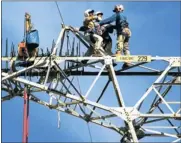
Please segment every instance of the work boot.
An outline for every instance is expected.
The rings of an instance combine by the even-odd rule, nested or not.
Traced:
[[[81,63],[83,64],[87,64],[88,60],[82,60]]]
[[[117,66],[117,63],[113,62],[113,67]]]
[[[132,65],[128,63],[124,63],[122,67],[122,69],[125,69],[131,66]]]

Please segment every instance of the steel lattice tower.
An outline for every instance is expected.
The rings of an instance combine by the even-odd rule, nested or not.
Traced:
[[[142,138],[151,137],[168,137],[173,138],[173,142],[177,142],[181,141],[181,134],[179,125],[181,118],[181,101],[167,101],[168,94],[172,89],[181,85],[181,57],[155,57],[142,55],[113,57],[109,56],[97,57],[88,57],[80,55],[84,47],[91,49],[91,45],[85,40],[84,35],[68,26],[63,26],[59,36],[55,44],[53,44],[51,51],[34,58],[27,59],[27,61],[34,61],[34,64],[27,67],[24,67],[17,64],[18,60],[16,57],[12,48],[10,58],[6,53],[6,56],[2,57],[2,62],[6,62],[6,68],[2,68],[2,90],[6,92],[7,96],[2,97],[3,102],[18,96],[25,98],[24,89],[26,84],[29,100],[58,111],[64,112],[71,115],[96,124],[113,130],[122,136],[121,142],[139,142]],[[145,78],[149,76],[154,77],[156,76],[156,79],[141,97],[132,107],[128,107],[125,103],[124,96],[122,93],[121,86],[118,80],[120,76],[144,76]],[[117,105],[113,106],[107,106],[100,103],[100,102],[110,84],[112,84],[114,91],[111,96],[116,96],[117,101]],[[87,76],[96,76],[86,93],[81,92],[79,83],[72,78],[75,77],[87,78]],[[96,83],[103,75],[107,80],[100,94],[96,95],[97,99],[93,100],[89,99],[90,95],[96,84]],[[123,70],[115,70],[113,62],[117,61],[117,64],[124,62],[124,61],[128,60],[132,62],[132,66]],[[46,102],[36,96],[34,93],[43,92],[49,96],[51,102]],[[158,65],[162,63],[167,65],[161,69],[157,69],[149,67],[145,64],[155,65],[154,64]],[[124,125],[120,126],[110,120],[116,118],[123,121]],[[150,105],[143,106],[148,97]],[[167,121],[169,126],[162,125],[162,121]],[[180,100],[180,93],[178,92],[175,96]],[[172,104],[179,106],[179,108],[173,108]],[[169,129],[171,133],[163,131],[165,129]],[[153,126],[158,122],[161,126]],[[81,62],[86,60],[89,61],[85,63]],[[162,105],[166,106],[163,111]],[[73,39],[71,44],[69,38]],[[73,34],[70,38],[68,34]],[[76,45],[76,41],[80,42]],[[13,67],[11,70],[9,65]],[[38,76],[38,79],[33,78]]]

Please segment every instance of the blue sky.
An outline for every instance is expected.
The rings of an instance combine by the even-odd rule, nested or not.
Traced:
[[[130,23],[130,27],[132,31],[132,36],[130,40],[130,50],[133,55],[172,56],[180,56],[180,24],[180,2],[122,2],[125,8],[125,13]],[[54,38],[56,40],[61,28],[61,22],[55,2],[2,2],[2,31],[3,47],[5,42],[5,38],[9,37],[9,45],[11,41],[16,45],[23,39],[24,12],[29,12],[32,17],[32,21],[37,29],[39,30],[40,42],[40,48],[51,47],[51,43]],[[61,128],[57,130],[57,112],[36,104],[32,103],[30,105],[30,130],[29,141],[54,142],[58,141],[65,142],[75,141],[79,142],[84,141],[90,141],[87,126],[85,122],[69,115],[61,113]],[[15,141],[17,142],[22,140],[22,134],[23,100],[19,98],[16,98],[2,104],[2,142]],[[86,9],[91,8],[96,10],[100,10],[104,12],[104,18],[113,15],[112,10],[115,4],[119,4],[121,2],[58,2],[59,7],[64,19],[65,25],[71,25],[75,27],[78,27],[82,25],[83,17],[83,13]],[[142,77],[120,77],[119,80],[120,85],[126,105],[130,106],[135,104],[155,79],[155,77],[148,78]],[[120,138],[120,135],[108,129],[103,128],[93,124],[90,124],[91,134],[92,132],[93,141],[106,141],[119,142]],[[101,101],[101,103],[110,106],[116,106],[116,98],[111,96],[112,90],[112,84]],[[95,77],[87,77],[85,78],[80,78],[82,90],[84,94]],[[91,91],[90,98],[95,97],[107,79],[103,76],[98,82],[96,87],[92,93]],[[113,42],[113,53],[114,51],[116,37],[112,34]],[[180,93],[178,88],[172,91],[172,94],[176,94]],[[155,141],[166,141],[160,137],[159,139],[155,139]],[[5,53],[4,47],[1,54]],[[173,96],[174,100],[178,100],[179,99]],[[161,65],[152,65],[156,67]],[[85,81],[88,83],[85,85]]]

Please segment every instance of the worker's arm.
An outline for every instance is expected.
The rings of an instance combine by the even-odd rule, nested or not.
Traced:
[[[110,17],[105,19],[98,23],[101,24],[99,25],[109,24],[115,21],[116,21],[116,20],[119,15],[120,14],[115,14]]]

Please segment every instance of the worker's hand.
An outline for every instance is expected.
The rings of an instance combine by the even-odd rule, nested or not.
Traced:
[[[96,15],[92,16],[95,18],[93,19],[98,19],[98,16]]]

